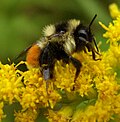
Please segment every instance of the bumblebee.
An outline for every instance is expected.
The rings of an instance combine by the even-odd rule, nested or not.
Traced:
[[[93,60],[97,60],[96,58],[96,54],[100,55],[99,54],[99,51],[93,35],[91,31],[91,26],[97,15],[96,14],[90,23],[89,26],[84,26],[84,25],[80,23],[80,20],[72,19],[68,21],[58,23],[54,25],[50,25],[45,27],[43,30],[43,37],[39,39],[36,43],[33,44],[22,52],[18,57],[24,52],[27,52],[26,60],[30,67],[40,67],[41,73],[42,73],[45,80],[47,80],[53,77],[53,73],[54,67],[56,60],[62,60],[67,63],[71,62],[74,66],[76,68],[76,72],[74,80],[75,81],[79,74],[82,66],[82,63],[77,59],[71,56],[75,52],[85,51],[86,49],[90,52],[92,52],[92,56]]]

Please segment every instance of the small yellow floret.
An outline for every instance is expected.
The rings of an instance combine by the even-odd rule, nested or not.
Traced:
[[[109,9],[110,11],[111,17],[116,19],[119,15],[120,17],[120,11],[117,5],[118,4],[113,3],[109,5]]]

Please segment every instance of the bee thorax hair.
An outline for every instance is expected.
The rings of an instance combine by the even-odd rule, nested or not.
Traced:
[[[45,27],[44,28],[43,30],[44,36],[50,36],[54,34],[55,32],[55,26],[53,25],[49,25]]]

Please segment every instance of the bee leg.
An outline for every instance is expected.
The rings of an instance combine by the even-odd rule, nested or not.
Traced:
[[[50,65],[52,66],[43,67],[42,69],[42,73],[45,80],[47,80],[51,78],[53,78],[53,73],[54,65]]]
[[[48,44],[43,51],[41,55],[40,62],[41,71],[45,80],[47,80],[51,78],[52,78],[53,71],[55,60],[54,51],[51,46],[51,44]]]
[[[96,51],[92,50],[92,56],[93,60],[97,61],[98,60],[102,60],[99,58],[96,59],[95,52]],[[96,52],[99,56],[100,54]]]
[[[92,49],[92,56],[93,60],[96,60],[95,55],[95,53]]]
[[[50,78],[50,69],[48,68],[43,68],[42,71],[43,76],[45,80],[51,79]]]
[[[41,71],[43,75],[44,79],[46,83],[46,91],[49,98],[50,91],[49,93],[49,86],[50,82],[48,80],[53,77],[54,61],[55,63],[53,53],[50,47],[46,47],[46,48],[42,54],[40,60],[41,67]],[[51,105],[49,101],[48,99],[49,108]]]
[[[62,54],[62,58],[61,58],[64,62],[68,63],[71,62],[74,66],[76,68],[76,72],[75,76],[74,81],[75,82],[80,72],[80,70],[82,66],[81,62],[77,59],[72,57],[73,56],[68,55],[64,50],[61,54]]]
[[[74,82],[75,82],[80,72],[80,70],[82,66],[81,62],[77,59],[72,57],[73,56],[69,56],[69,58],[72,63],[76,69],[76,74],[75,75]]]

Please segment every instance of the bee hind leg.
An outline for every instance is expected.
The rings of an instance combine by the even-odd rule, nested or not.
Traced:
[[[45,80],[47,80],[53,78],[53,73],[54,65],[52,66],[47,66],[42,68],[42,73]]]

